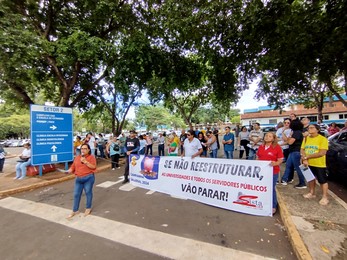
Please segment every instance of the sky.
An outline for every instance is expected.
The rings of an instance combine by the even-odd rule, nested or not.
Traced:
[[[268,105],[266,100],[262,100],[256,101],[258,100],[254,99],[256,89],[258,84],[252,83],[249,88],[248,90],[244,91],[239,101],[235,107],[235,108],[240,109],[240,112],[243,113],[243,110],[246,109],[257,108],[260,106],[266,106]],[[128,119],[134,119],[135,117],[135,112],[134,107],[131,107],[127,116]],[[141,103],[149,103],[148,99],[145,96],[147,95],[143,95],[139,101]]]
[[[249,89],[243,92],[242,96],[236,106],[236,108],[240,109],[240,112],[243,113],[243,110],[246,109],[257,108],[260,106],[268,106],[267,101],[262,99],[263,100],[257,101],[255,98],[254,100],[255,92],[257,85],[255,84],[251,84]]]

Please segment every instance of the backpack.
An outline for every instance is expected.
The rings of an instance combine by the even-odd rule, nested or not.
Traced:
[[[113,150],[117,152],[120,150],[120,146],[119,145],[115,143],[113,147]]]

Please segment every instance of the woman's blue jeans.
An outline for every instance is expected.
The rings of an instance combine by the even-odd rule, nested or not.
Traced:
[[[98,148],[100,152],[100,156],[101,158],[105,158],[104,150],[104,146],[102,145],[98,145]]]
[[[86,197],[86,207],[87,209],[91,209],[92,205],[92,201],[93,195],[92,191],[94,182],[95,182],[95,178],[94,174],[89,174],[89,175],[82,177],[76,177],[75,181],[74,194],[73,212],[75,212],[79,210],[79,206],[83,190],[85,191]]]
[[[217,158],[218,149],[213,149],[215,150],[212,150],[211,154],[210,152],[210,157],[213,158]]]
[[[23,162],[17,163],[16,168],[16,178],[22,178],[26,177],[26,171],[28,170],[25,168],[31,164],[31,158],[29,158],[29,160],[25,162]]]
[[[225,157],[228,159],[233,159],[233,151],[228,151],[224,150]]]
[[[273,177],[273,208],[277,208],[278,201],[277,200],[276,185],[278,180],[279,174],[274,174]]]
[[[290,173],[294,171],[294,169],[295,169],[298,175],[299,181],[299,185],[305,185],[305,179],[299,167],[300,166],[300,162],[301,156],[299,151],[294,151],[296,152],[291,152],[288,157],[286,162],[286,166],[284,174],[282,178],[282,181],[287,182],[289,177]]]

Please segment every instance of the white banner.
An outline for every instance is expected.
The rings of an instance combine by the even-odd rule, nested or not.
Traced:
[[[187,157],[165,156],[156,156],[130,155],[130,180],[133,185],[143,188],[193,200],[226,209],[244,213],[261,216],[272,216],[273,169],[270,165],[270,161],[265,161],[226,159],[196,158],[192,159]]]

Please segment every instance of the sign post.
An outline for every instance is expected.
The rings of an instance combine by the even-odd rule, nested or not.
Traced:
[[[64,162],[68,162],[73,160],[73,126],[72,109],[64,107],[57,107],[37,105],[31,105],[30,109],[31,113],[31,131],[32,153],[32,165],[40,165],[40,176],[42,176],[42,169],[41,165],[46,164]]]

